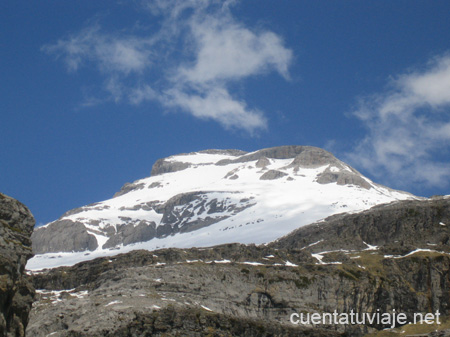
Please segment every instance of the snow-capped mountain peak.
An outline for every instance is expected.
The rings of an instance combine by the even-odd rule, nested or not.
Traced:
[[[29,269],[75,263],[84,259],[142,248],[150,250],[165,247],[182,247],[205,246],[233,242],[261,244],[275,240],[300,227],[337,213],[362,211],[375,205],[404,199],[417,198],[409,193],[398,191],[376,184],[325,150],[307,146],[282,146],[248,153],[237,150],[209,150],[172,156],[156,161],[149,177],[126,184],[110,199],[66,212],[61,218],[34,231],[33,244],[36,255],[28,264]],[[59,259],[49,259],[60,255]]]

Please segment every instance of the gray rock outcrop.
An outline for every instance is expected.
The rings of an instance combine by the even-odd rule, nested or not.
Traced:
[[[288,167],[293,167],[297,169],[300,168],[315,168],[329,164],[334,163],[338,161],[331,153],[325,150],[319,148],[304,146],[302,150],[295,156],[293,162]]]
[[[270,165],[270,160],[267,158],[263,156],[264,157],[259,158],[255,165],[258,168],[264,168],[269,165]]]
[[[310,249],[312,252],[328,251],[340,249],[351,250],[367,249],[367,244],[374,246],[388,246],[398,254],[411,251],[415,247],[438,250],[450,246],[450,198],[437,198],[425,200],[407,200],[373,207],[363,212],[354,214],[340,214],[332,216],[321,222],[300,228],[285,237],[281,238],[271,245],[276,248],[295,249],[301,249],[315,243]]]
[[[146,221],[142,220],[137,224],[131,223],[122,225],[118,225],[116,231],[111,234],[107,242],[103,246],[103,248],[112,248],[122,244],[126,246],[134,243],[147,241],[157,236],[157,230],[155,222],[151,221]]]
[[[189,163],[173,161],[169,161],[164,158],[156,161],[152,168],[151,172],[151,176],[162,175],[160,174],[175,172],[183,170],[189,167]]]
[[[25,330],[28,323],[29,314],[34,296],[34,289],[28,276],[23,273],[28,259],[32,257],[32,253],[30,236],[34,226],[35,221],[31,213],[23,204],[12,198],[0,193],[0,336],[15,337],[20,337],[25,335]]]
[[[251,199],[243,198],[233,203],[229,202],[230,194],[239,194],[231,192],[199,192],[179,193],[162,204],[157,203],[136,207],[136,209],[143,207],[154,210],[163,216],[158,226],[155,222],[143,220],[135,221],[129,218],[122,218],[123,223],[100,230],[96,234],[105,235],[109,238],[102,247],[111,249],[121,244],[125,245],[148,241],[154,238],[159,238],[178,233],[190,232],[218,222],[242,211],[254,205]],[[88,230],[82,223],[68,219],[60,219],[42,228],[37,229],[32,235],[34,254],[42,254],[52,252],[74,252],[93,251],[98,248],[98,243],[95,237],[92,227]],[[206,197],[211,193],[215,194],[213,198]],[[98,222],[92,221],[92,226],[97,226]],[[72,214],[70,211],[65,214]]]
[[[276,170],[270,170],[266,172],[258,179],[263,180],[273,180],[278,179],[284,177],[288,175],[287,173]]]
[[[168,160],[168,158],[163,158],[156,161],[152,168],[151,172],[151,176],[159,175],[164,173],[168,173],[180,171],[185,169],[189,167],[189,163],[177,161]],[[246,152],[239,150],[233,150],[235,149],[227,150],[221,150],[211,149],[209,150],[205,150],[193,153],[189,153],[185,155],[188,155],[197,153],[214,154],[221,154],[235,156],[240,156],[245,154]]]
[[[216,223],[228,217],[232,214],[236,214],[253,205],[250,200],[242,199],[237,203],[231,204],[227,202],[229,192],[213,192],[214,195],[220,195],[222,197],[206,198],[212,192],[190,192],[177,195],[171,198],[162,206],[156,210],[163,214],[161,222],[163,227],[169,226],[170,230],[169,234],[188,232]]]
[[[329,153],[322,149],[316,147],[306,146],[289,145],[287,146],[282,146],[264,149],[248,154],[240,156],[235,159],[225,159],[220,161],[215,164],[218,165],[227,165],[231,163],[241,163],[253,161],[258,160],[263,157],[275,159],[287,159],[294,158],[302,153],[302,152],[307,151],[319,155],[323,153]]]
[[[78,252],[87,250],[92,251],[98,247],[97,241],[94,235],[88,233],[87,228],[81,223],[66,219],[62,219],[54,222],[33,232],[32,236],[33,246],[33,252],[36,254],[40,254],[50,252]]]
[[[360,173],[355,170],[347,171],[341,167],[338,171],[332,171],[329,166],[325,171],[319,174],[316,181],[321,184],[337,183],[339,185],[352,185],[359,186],[366,189],[370,189],[372,187],[369,182],[362,177]]]
[[[131,191],[142,189],[144,188],[144,184],[132,183],[125,183],[122,187],[118,192],[114,194],[114,198],[125,194]]]

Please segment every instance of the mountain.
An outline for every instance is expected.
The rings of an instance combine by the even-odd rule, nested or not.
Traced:
[[[81,262],[73,266],[55,268],[32,273],[33,282],[38,294],[27,331],[29,336],[41,337],[52,335],[63,337],[120,336],[314,336],[319,337],[342,336],[366,336],[378,337],[411,336],[450,337],[450,196],[420,200],[406,200],[374,207],[358,213],[334,215],[323,220],[303,227],[267,245],[226,244],[209,248],[142,250]],[[394,330],[390,324],[375,320],[362,324],[338,323],[291,324],[290,317],[294,313],[313,314],[332,313],[336,310],[340,314],[405,313],[408,322],[414,322],[414,315],[440,312],[440,324],[397,324]]]
[[[259,244],[271,242],[302,226],[318,221],[334,214],[359,212],[377,205],[405,199],[419,199],[409,193],[393,190],[373,182],[323,149],[307,146],[281,146],[248,153],[237,150],[209,150],[173,156],[158,160],[152,168],[150,177],[126,184],[111,199],[68,211],[59,219],[35,230],[32,237],[35,256],[27,265],[30,270],[67,265],[101,256],[113,255],[137,249],[143,249],[204,247],[234,242],[246,244]]]

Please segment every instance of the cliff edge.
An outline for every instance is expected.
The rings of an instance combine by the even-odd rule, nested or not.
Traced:
[[[12,198],[0,193],[0,336],[17,337],[24,336],[35,292],[28,276],[23,273],[28,259],[32,258],[31,235],[35,222],[34,218],[26,206]]]

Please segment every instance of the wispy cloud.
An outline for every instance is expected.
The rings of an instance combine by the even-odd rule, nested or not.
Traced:
[[[143,38],[130,35],[110,34],[101,31],[100,25],[96,23],[94,25],[87,27],[78,33],[67,38],[59,40],[56,44],[42,46],[42,50],[50,54],[54,54],[59,58],[63,58],[69,71],[77,71],[84,64],[88,62],[93,62],[99,70],[106,74],[117,73],[121,73],[127,75],[132,72],[141,72],[151,64],[151,48],[153,44],[153,39]]]
[[[224,88],[216,85],[209,89],[202,90],[199,94],[186,93],[185,91],[174,88],[166,92],[164,97],[165,101],[163,103],[167,106],[179,107],[188,111],[194,116],[201,119],[212,119],[217,121],[222,124],[225,128],[241,128],[251,133],[255,130],[266,127],[266,120],[261,111],[253,109],[248,109],[245,102],[233,98],[228,91]]]
[[[263,75],[274,71],[289,80],[289,66],[292,61],[292,51],[284,46],[282,38],[273,32],[250,28],[239,22],[232,15],[230,9],[236,1],[202,0],[154,0],[141,2],[151,15],[161,17],[161,26],[159,30],[147,36],[102,31],[100,24],[94,24],[73,35],[60,40],[56,43],[42,48],[46,52],[64,60],[69,71],[77,71],[83,66],[93,66],[104,76],[103,89],[108,95],[108,99],[117,102],[125,100],[131,104],[143,104],[147,101],[157,101],[167,108],[181,110],[201,119],[210,119],[218,122],[226,128],[239,128],[251,133],[267,128],[267,119],[262,111],[251,107],[241,98],[232,93],[231,86],[236,82],[252,76]],[[149,74],[154,70],[159,74],[159,78],[150,80]],[[89,102],[98,102],[100,99],[90,98]],[[178,43],[178,48],[173,48],[174,43]]]
[[[379,94],[361,100],[354,114],[368,128],[368,134],[352,152],[347,155],[351,161],[360,165],[376,176],[386,178],[400,187],[415,182],[425,183],[431,186],[448,186],[450,175],[450,55],[445,55],[432,59],[424,69],[419,70],[404,74],[391,81],[389,90]]]

